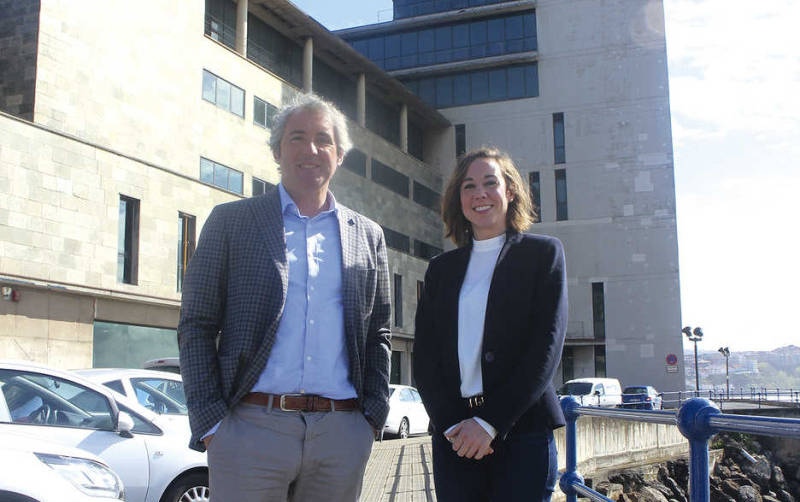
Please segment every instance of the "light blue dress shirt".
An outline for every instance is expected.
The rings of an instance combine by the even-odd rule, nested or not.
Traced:
[[[313,394],[335,399],[356,398],[357,394],[348,377],[349,360],[345,341],[342,293],[342,251],[335,199],[331,193],[327,193],[327,209],[312,218],[301,215],[297,206],[280,183],[278,188],[281,200],[287,259],[289,268],[287,297],[272,349],[267,363],[252,391],[276,394]]]

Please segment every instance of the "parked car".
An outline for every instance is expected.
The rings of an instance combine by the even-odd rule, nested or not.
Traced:
[[[143,368],[180,374],[180,366],[178,357],[167,357],[145,361]]]
[[[189,433],[188,426],[176,427],[168,432],[156,423],[160,416],[143,408],[136,402],[115,395],[111,390],[87,380],[76,374],[30,363],[0,362],[0,391],[9,411],[7,419],[0,422],[0,432],[20,431],[35,435],[40,438],[86,450],[98,456],[120,476],[126,488],[126,499],[130,502],[178,502],[186,499],[196,502],[209,500],[207,463],[205,454],[188,449]]]
[[[138,401],[140,405],[160,415],[187,415],[186,400],[181,376],[179,374],[143,369],[113,368],[93,368],[91,369],[74,370],[74,372],[89,380],[103,385],[131,399]]]
[[[424,434],[428,433],[429,418],[416,388],[408,386],[391,384],[390,389],[390,396],[389,400],[390,408],[386,423],[384,427],[384,433],[388,433],[404,439],[413,434]]]
[[[0,458],[0,501],[31,502],[119,502],[124,499],[124,488],[119,476],[97,457],[86,451],[37,438],[33,436],[0,430],[0,443],[2,447]],[[0,406],[0,420],[7,422],[10,418],[4,402]]]
[[[659,392],[651,386],[629,386],[624,389],[622,396],[622,403],[621,407],[625,408],[648,409],[652,410],[657,409],[663,409],[663,394]]]
[[[591,406],[614,407],[622,404],[621,385],[618,379],[614,378],[580,378],[567,381],[558,389],[558,394],[562,396],[573,396],[583,405]]]

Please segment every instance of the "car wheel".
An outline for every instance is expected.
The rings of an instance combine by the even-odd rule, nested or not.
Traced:
[[[408,419],[404,417],[401,421],[398,430],[398,436],[400,439],[404,439],[408,438],[409,434],[409,423]]]
[[[168,493],[163,500],[166,502],[210,502],[210,495],[208,479],[208,474],[196,472],[184,476],[175,481]]]

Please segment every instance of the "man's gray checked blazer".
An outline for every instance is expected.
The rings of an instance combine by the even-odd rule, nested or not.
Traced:
[[[282,314],[288,286],[288,270],[279,190],[274,190],[265,195],[215,206],[206,222],[196,250],[185,273],[178,336],[181,372],[183,378],[192,433],[189,447],[202,451],[204,447],[200,438],[218,422],[252,389],[267,362]],[[377,429],[382,428],[388,413],[388,388],[390,356],[390,307],[388,265],[383,232],[375,222],[337,203],[342,249],[342,270],[345,337],[349,358],[349,376],[367,420]]]

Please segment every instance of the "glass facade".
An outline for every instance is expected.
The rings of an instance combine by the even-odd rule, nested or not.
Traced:
[[[566,162],[565,157],[565,140],[564,117],[564,113],[553,113],[553,126],[554,148],[554,164],[563,164]]]
[[[297,87],[302,87],[302,62],[303,52],[302,48],[265,23],[255,15],[248,14],[247,58]]]
[[[355,82],[347,78],[319,59],[315,57],[313,61],[313,65],[312,76],[313,80],[312,84],[314,92],[333,103],[350,119],[357,120],[356,111],[356,86]]]
[[[93,332],[93,367],[141,368],[145,361],[158,358],[178,356],[177,331],[173,329],[169,329],[95,321]]]
[[[203,99],[212,103],[219,107],[244,118],[244,90],[217,76],[203,69],[203,76],[202,95]]]
[[[555,176],[556,198],[556,221],[562,221],[568,219],[567,187],[566,173],[566,169],[555,169]]]
[[[138,199],[120,195],[118,221],[118,263],[117,278],[118,282],[128,284],[137,284],[138,267],[139,214],[140,202]]]
[[[397,107],[386,104],[380,99],[369,93],[366,94],[366,126],[368,129],[382,137],[396,146],[400,146],[400,113]]]
[[[354,48],[381,68],[388,71],[530,51],[537,51],[536,20],[534,11],[522,12],[440,25],[424,29],[418,29],[351,40],[348,41]]]
[[[235,50],[236,26],[236,4],[230,0],[206,0],[205,19],[205,34]]]
[[[508,2],[508,0],[393,0],[394,7],[393,12],[395,20],[403,18],[411,17],[470,7]]]
[[[602,340],[606,338],[605,314],[604,299],[604,284],[601,282],[593,282],[592,287],[593,324],[594,338]]]
[[[536,63],[527,64],[477,70],[426,78],[402,80],[405,85],[422,99],[435,108],[442,108],[539,96],[538,67]]]
[[[408,153],[421,161],[424,161],[424,132],[422,128],[418,127],[409,121],[408,124]]]
[[[278,108],[271,104],[255,96],[254,95],[253,120],[255,124],[265,128],[271,128],[272,124],[272,121],[277,114]]]

